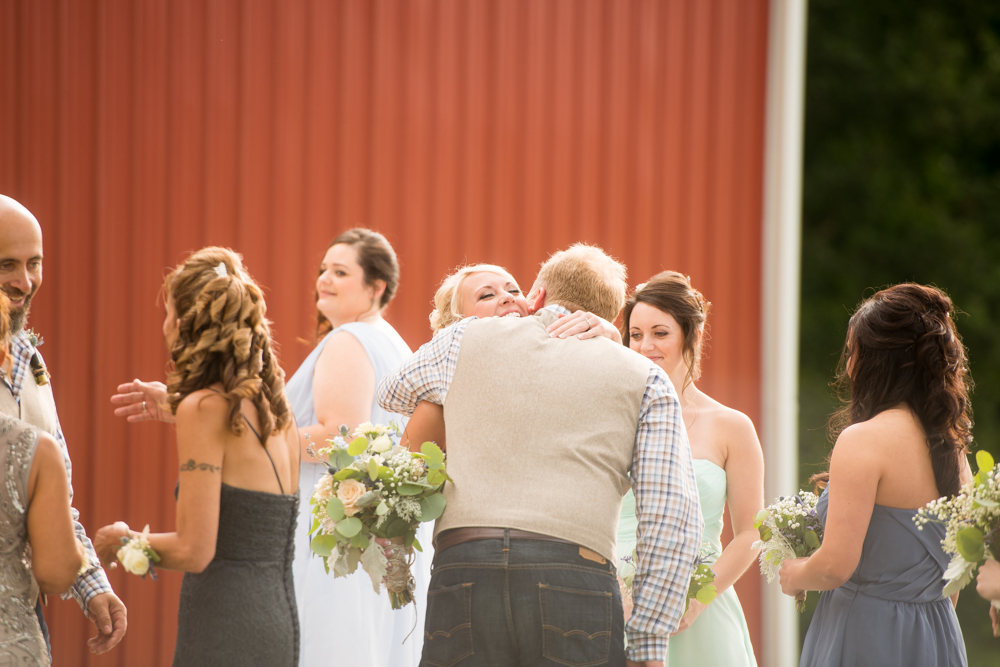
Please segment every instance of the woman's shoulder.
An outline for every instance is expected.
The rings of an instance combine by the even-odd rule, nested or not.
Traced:
[[[756,435],[755,426],[750,418],[740,411],[725,405],[705,394],[701,394],[702,401],[699,407],[704,417],[711,422],[713,430],[723,435],[747,437],[752,435],[755,439]]]
[[[916,417],[910,410],[904,407],[895,407],[880,412],[867,420],[852,424],[844,429],[838,437],[838,441],[852,442],[859,440],[867,440],[890,441],[900,439],[910,439],[914,436],[919,436],[923,440],[923,430]]]
[[[175,415],[176,419],[194,419],[213,418],[219,415],[228,415],[229,409],[229,399],[218,390],[204,388],[194,391],[187,395],[178,403]]]

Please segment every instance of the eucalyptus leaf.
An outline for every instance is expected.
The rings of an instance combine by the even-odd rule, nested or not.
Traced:
[[[985,450],[981,450],[976,453],[976,460],[979,471],[982,472],[991,470],[994,466],[994,460],[991,454]]]
[[[397,518],[388,523],[388,524],[385,528],[385,534],[387,538],[398,537],[402,537],[408,533],[410,529],[410,523],[407,521],[400,518]]]
[[[348,445],[347,452],[352,456],[357,456],[366,450],[368,446],[368,439],[362,436],[357,438],[356,438]]]
[[[416,484],[406,482],[397,486],[397,492],[402,496],[411,496],[418,495],[423,492],[423,488]]]
[[[321,535],[314,538],[311,542],[311,550],[317,555],[325,557],[329,557],[336,546],[337,541],[335,537],[331,535]]]
[[[805,533],[804,538],[807,546],[814,550],[820,548],[821,544],[819,539],[815,531],[811,530],[807,530]]]
[[[714,584],[707,584],[700,589],[695,596],[698,601],[706,605],[712,602],[717,597],[717,590]]]
[[[443,494],[435,494],[422,498],[420,503],[421,509],[420,521],[423,522],[433,521],[440,517],[446,506],[447,500]]]
[[[985,551],[984,538],[983,534],[979,529],[970,526],[959,531],[956,535],[956,546],[959,553],[966,561],[973,563],[977,563],[985,557]]]
[[[362,474],[358,471],[352,468],[344,468],[336,473],[333,478],[338,481],[343,481],[349,478],[358,479],[362,478]]]
[[[440,464],[444,462],[444,453],[437,444],[431,441],[426,441],[421,446],[421,452],[426,456],[429,463],[433,463]]]
[[[380,502],[375,511],[377,516],[384,516],[390,509],[388,505],[384,501]]]
[[[346,538],[350,538],[357,534],[361,529],[363,524],[359,519],[352,517],[347,517],[337,523],[336,532]]]
[[[344,469],[350,466],[355,461],[354,457],[350,455],[346,449],[338,449],[335,456],[335,462],[338,468]]]
[[[763,509],[755,514],[753,527],[756,529],[759,529],[770,515],[770,513],[767,509]]]
[[[368,459],[368,466],[367,466],[369,478],[373,481],[377,480],[379,476],[379,466],[377,462],[374,458]]]
[[[334,521],[338,522],[345,518],[344,506],[342,501],[335,497],[329,500],[326,507],[328,516]]]

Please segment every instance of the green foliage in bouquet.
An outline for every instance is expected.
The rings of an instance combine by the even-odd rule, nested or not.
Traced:
[[[392,436],[399,436],[399,428],[394,423],[387,426],[364,423],[355,430],[351,441],[347,443],[348,429],[342,425],[341,433],[315,454],[317,458],[325,457],[327,472],[319,481],[311,497],[313,520],[311,550],[322,558],[327,572],[332,569],[335,577],[346,576],[356,571],[360,564],[369,575],[376,593],[384,579],[394,608],[398,609],[412,601],[413,582],[408,561],[413,549],[423,550],[415,535],[418,524],[439,518],[447,505],[442,489],[448,478],[443,451],[433,442],[422,443],[421,452],[411,452],[395,443]],[[376,537],[388,540],[391,546],[385,548],[376,542]]]
[[[976,455],[978,470],[973,480],[962,487],[956,496],[933,501],[919,510],[914,520],[920,529],[930,521],[944,523],[947,532],[941,543],[944,551],[953,557],[944,575],[946,583],[942,594],[949,596],[959,591],[971,582],[977,569],[988,558],[994,558],[997,554],[1000,541],[1000,474],[991,455],[985,451],[979,451]]]
[[[820,548],[822,541],[823,527],[818,517],[816,508],[819,498],[809,491],[800,491],[797,495],[789,497],[782,496],[776,501],[756,514],[754,518],[754,528],[759,531],[760,540],[754,543],[753,547],[761,549],[759,560],[762,573],[766,575],[769,583],[773,581],[784,560],[810,556]],[[805,608],[805,594],[801,593],[796,598],[796,608],[801,613]]]

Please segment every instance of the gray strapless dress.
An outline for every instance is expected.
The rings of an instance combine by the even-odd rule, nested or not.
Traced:
[[[178,615],[178,630],[173,667],[244,667],[248,665],[275,667],[296,667],[298,663],[299,629],[291,567],[299,496],[252,491],[223,484],[221,490],[219,526],[215,558],[202,573],[185,573],[183,580]]]
[[[823,592],[807,632],[800,660],[800,667],[966,667],[967,659],[963,636],[950,600],[942,596],[943,574],[950,560],[939,545],[945,531],[941,524],[928,524],[919,531],[913,521],[916,511],[875,505],[858,566],[849,581],[837,589]],[[824,490],[817,505],[818,516],[825,524],[828,508],[828,495]]]

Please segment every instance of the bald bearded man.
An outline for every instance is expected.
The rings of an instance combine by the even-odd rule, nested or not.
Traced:
[[[8,373],[0,373],[0,412],[14,416],[47,432],[55,438],[63,454],[72,497],[71,462],[61,428],[45,365],[29,334],[24,328],[31,302],[42,282],[42,230],[34,216],[20,203],[9,197],[0,194],[0,287],[10,299],[11,341],[10,357],[13,363]],[[123,603],[114,593],[84,528],[79,521],[79,511],[72,509],[76,535],[85,548],[88,564],[71,589],[63,597],[73,596],[97,628],[97,635],[88,641],[92,653],[103,653],[116,645],[124,635],[127,627],[127,612]],[[43,633],[49,638],[39,602],[36,609]]]

